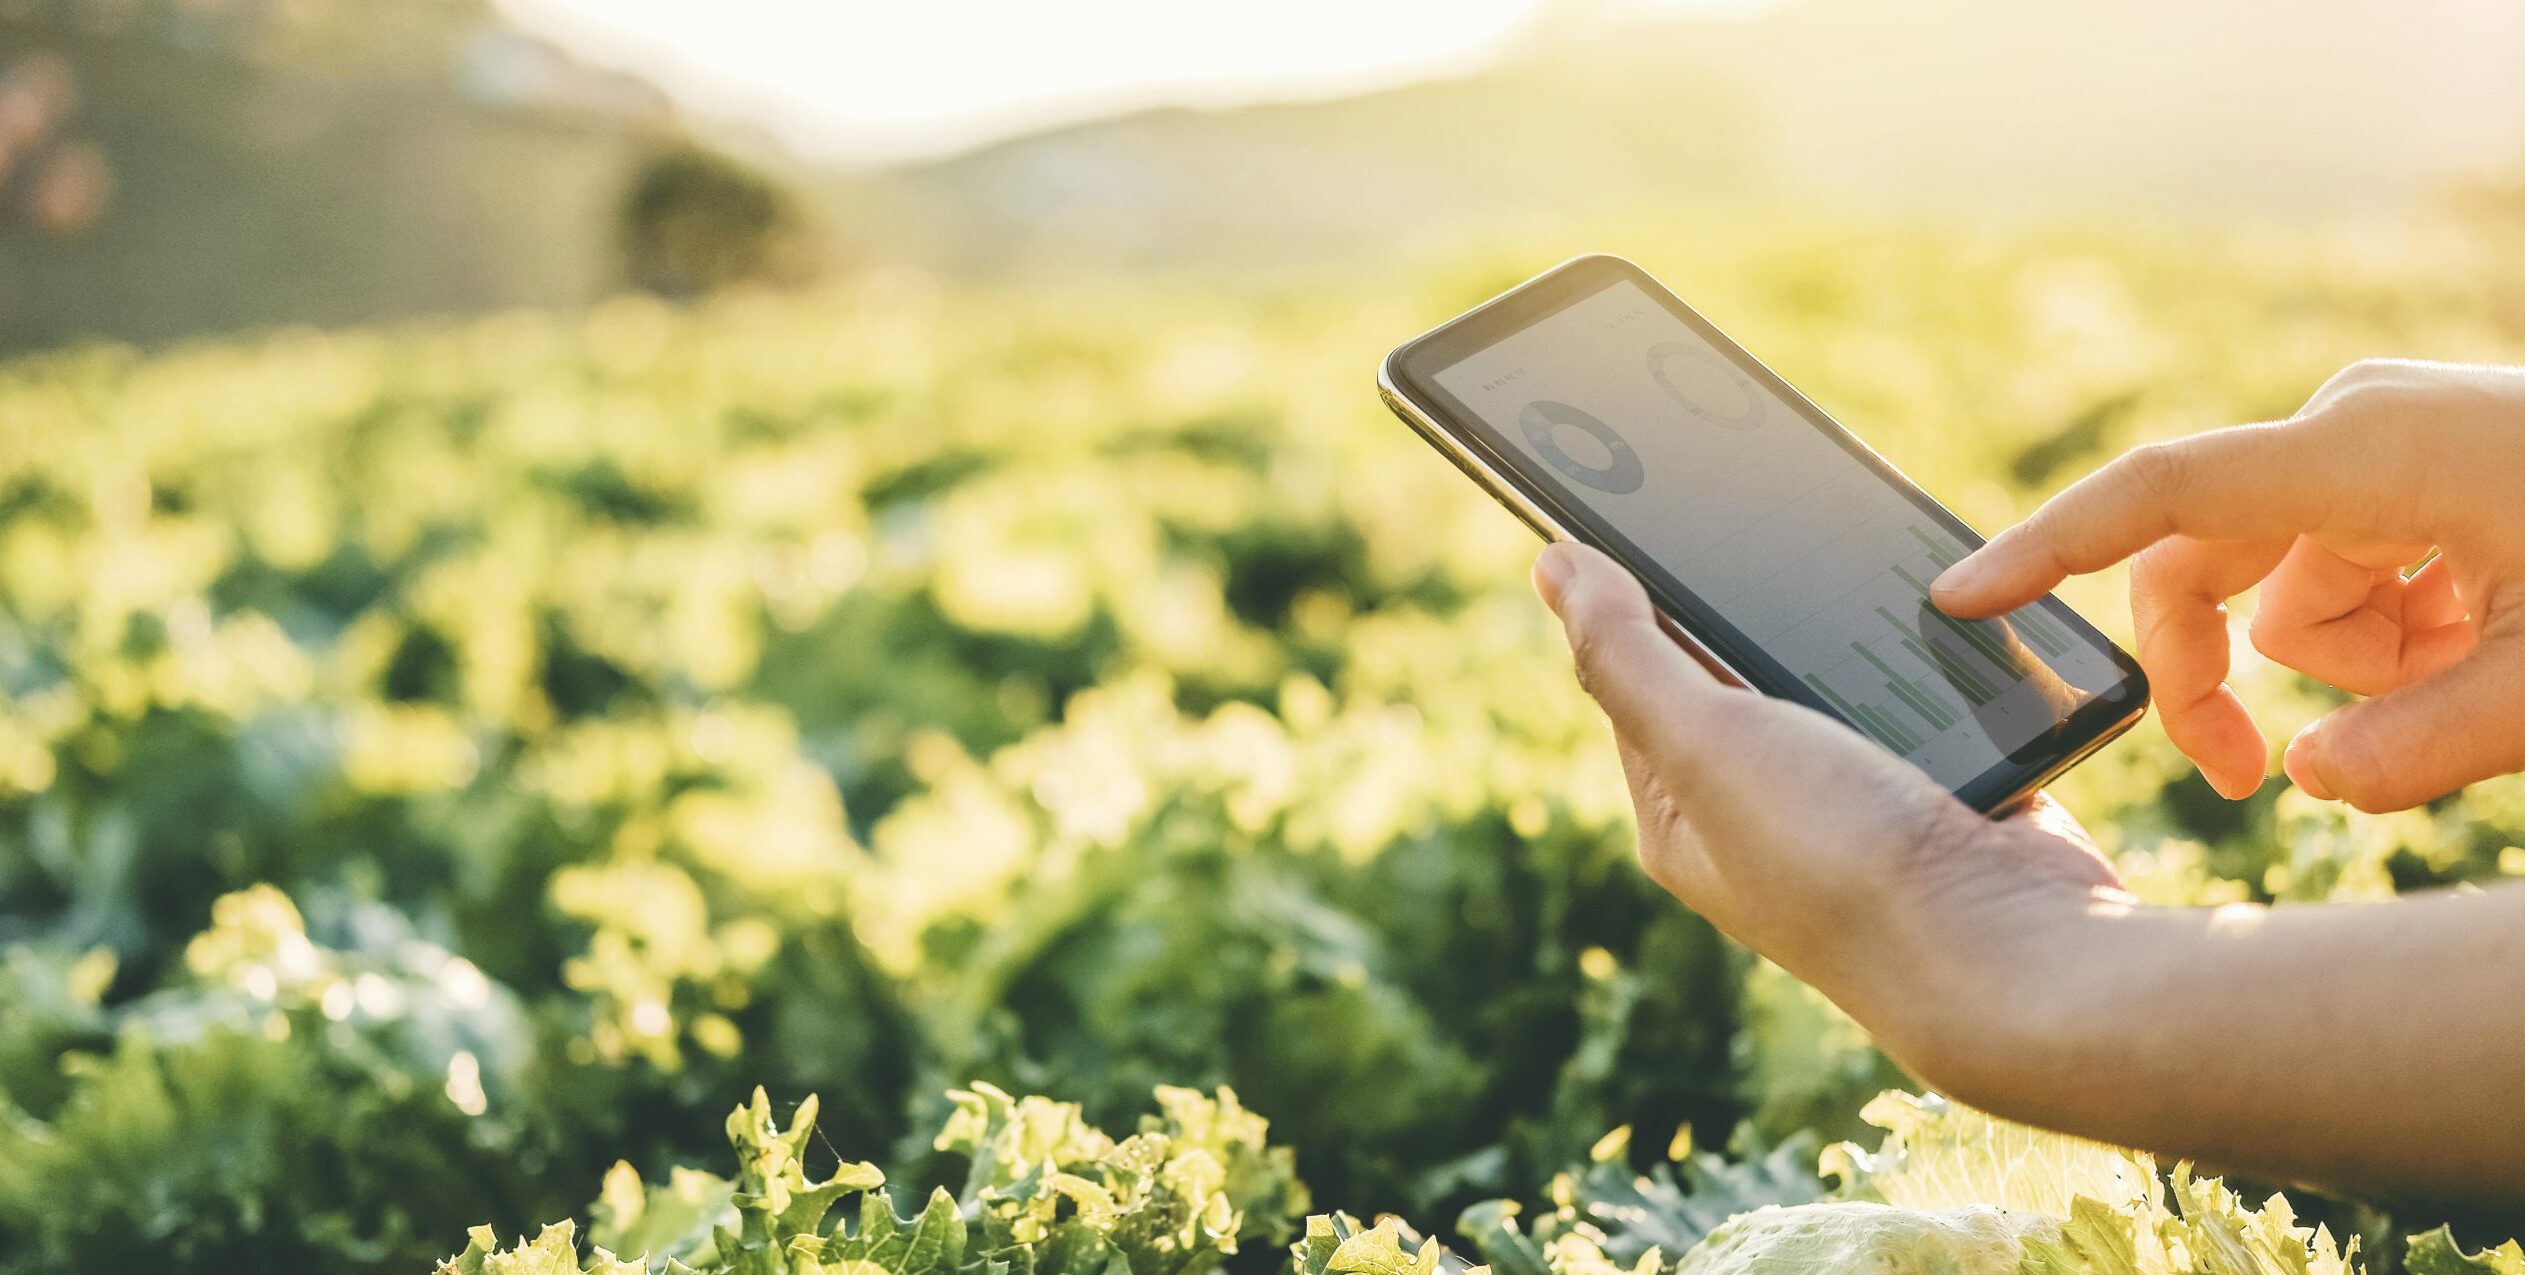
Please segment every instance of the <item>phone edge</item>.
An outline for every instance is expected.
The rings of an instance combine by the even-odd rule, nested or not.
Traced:
[[[1380,397],[1393,414],[1546,542],[1582,542],[1552,516],[1501,477],[1486,460],[1470,451],[1430,418],[1395,386],[1383,365],[1378,374]],[[1733,687],[1751,689],[1751,685],[1736,668],[1663,609],[1652,606],[1661,627],[1689,656],[1722,682]]]

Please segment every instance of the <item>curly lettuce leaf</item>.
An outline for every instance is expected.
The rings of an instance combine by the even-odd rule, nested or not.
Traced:
[[[1975,1209],[1998,1209],[2013,1225],[2025,1275],[2346,1275],[2356,1269],[2356,1242],[2340,1247],[2326,1229],[2299,1227],[2287,1199],[2276,1194],[2254,1209],[2216,1179],[2199,1179],[2182,1163],[2161,1183],[2152,1159],[2143,1154],[2011,1124],[1937,1098],[1890,1093],[1869,1104],[1865,1116],[1888,1132],[1874,1153],[1844,1143],[1827,1152],[1825,1170],[1842,1178],[1845,1197],[1890,1206],[1890,1211],[1845,1212],[1809,1205],[1817,1226],[1845,1245],[1861,1242],[1839,1231],[1882,1232],[1866,1244],[1890,1244],[1894,1250],[1932,1252],[1946,1232],[1921,1230],[1916,1219]],[[1715,1265],[1700,1259],[1685,1264],[1707,1273],[1760,1270],[1760,1265]],[[1791,1219],[1774,1218],[1772,1228],[1799,1226]]]
[[[1375,1226],[1363,1229],[1347,1213],[1309,1216],[1303,1238],[1291,1249],[1295,1275],[1489,1275],[1489,1267],[1468,1267],[1432,1239],[1416,1236],[1393,1217],[1381,1218]]]
[[[1879,1275],[2018,1275],[2028,1237],[2057,1230],[2058,1222],[1986,1206],[1925,1210],[1858,1201],[1830,1201],[1785,1208],[1771,1206],[1739,1216],[1718,1228],[1675,1267],[1672,1275],[1803,1275],[1808,1272],[1866,1271]]]
[[[2076,1198],[2093,1198],[2117,1209],[2133,1207],[2156,1193],[2155,1164],[2148,1156],[1992,1118],[1934,1095],[1918,1096],[1896,1091],[1880,1095],[1862,1110],[1863,1119],[1887,1132],[1874,1153],[1844,1142],[1826,1150],[1822,1163],[1825,1174],[1840,1177],[1844,1195],[1912,1209],[1939,1209],[1977,1205],[2066,1218]]]
[[[1825,1187],[1814,1171],[1813,1141],[1796,1138],[1764,1154],[1730,1162],[1717,1154],[1693,1150],[1686,1130],[1668,1148],[1666,1161],[1636,1173],[1629,1164],[1627,1127],[1600,1140],[1587,1166],[1561,1174],[1551,1185],[1551,1207],[1528,1220],[1516,1201],[1494,1200],[1472,1206],[1458,1219],[1458,1231],[1500,1275],[1601,1275],[1602,1268],[1632,1268],[1661,1257],[1670,1260],[1689,1250],[1729,1219],[1765,1206],[1801,1204],[1819,1199]]]
[[[1307,1204],[1289,1150],[1267,1145],[1268,1122],[1243,1107],[1232,1090],[1222,1089],[1214,1096],[1171,1086],[1156,1090],[1160,1114],[1143,1119],[1140,1133],[1117,1141],[1087,1123],[1079,1106],[1037,1097],[1016,1098],[986,1083],[951,1094],[956,1109],[935,1141],[936,1150],[965,1153],[972,1160],[962,1198],[979,1216],[999,1249],[1041,1245],[1069,1269],[1100,1267],[1113,1256],[1126,1260],[1135,1275],[1160,1275],[1203,1267],[1238,1251],[1241,1239],[1283,1240]],[[1065,1224],[1081,1232],[1052,1243]]]
[[[2448,1228],[2441,1226],[2410,1238],[2403,1265],[2406,1275],[2525,1275],[2525,1249],[2512,1239],[2500,1245],[2473,1253],[2465,1253],[2456,1242]]]
[[[1285,1236],[1305,1200],[1287,1149],[1269,1146],[1267,1121],[1243,1108],[1231,1091],[1158,1090],[1159,1113],[1144,1120],[1140,1132],[1118,1141],[1086,1122],[1075,1105],[978,1086],[952,1094],[955,1108],[935,1144],[973,1159],[963,1196],[934,1189],[914,1215],[897,1213],[883,1173],[870,1163],[848,1161],[820,1179],[806,1169],[820,1103],[810,1095],[783,1126],[762,1088],[725,1123],[737,1170],[731,1179],[679,1168],[661,1185],[644,1184],[626,1164],[613,1168],[592,1211],[600,1249],[643,1253],[651,1268],[714,1275],[1153,1275],[1211,1275],[1244,1238]],[[546,1234],[518,1251],[548,1255],[574,1249]],[[541,1268],[464,1270],[461,1275],[541,1275]],[[476,1246],[489,1255],[497,1242],[483,1231]]]
[[[642,1262],[621,1260],[599,1245],[584,1260],[578,1255],[574,1223],[564,1220],[545,1227],[536,1238],[506,1250],[500,1250],[491,1227],[477,1227],[468,1232],[469,1246],[460,1255],[440,1262],[437,1275],[647,1275]]]
[[[604,1178],[600,1196],[591,1209],[591,1241],[616,1252],[647,1254],[653,1262],[671,1258],[696,1266],[707,1265],[715,1256],[715,1231],[735,1223],[734,1184],[708,1173],[682,1167],[672,1169],[665,1185],[646,1186],[628,1162],[617,1162]]]
[[[2297,1227],[2291,1207],[2283,1195],[2274,1192],[2259,1209],[2249,1208],[2217,1179],[2195,1179],[2188,1164],[2178,1164],[2171,1175],[2171,1190],[2179,1216],[2158,1223],[2169,1248],[2183,1254],[2189,1269],[2210,1275],[2348,1275],[2354,1268],[2357,1246],[2354,1238],[2345,1250],[2338,1247],[2326,1227]]]

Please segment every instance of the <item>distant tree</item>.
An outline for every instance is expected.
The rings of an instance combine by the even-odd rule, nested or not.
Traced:
[[[719,152],[688,144],[655,156],[640,168],[624,198],[618,229],[627,279],[636,286],[670,297],[694,297],[740,283],[781,281],[801,273],[801,217],[796,197],[774,179]]]

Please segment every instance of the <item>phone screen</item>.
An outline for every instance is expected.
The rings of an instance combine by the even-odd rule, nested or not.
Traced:
[[[1579,507],[1664,572],[1755,651],[1816,703],[1956,789],[2046,744],[2080,708],[2124,683],[2115,650],[2056,602],[2037,603],[1998,621],[1968,622],[1944,615],[1927,601],[1928,582],[1973,546],[1946,515],[1803,404],[1628,279],[1582,297],[1431,373],[1429,379],[1477,418],[1500,448],[1564,507]]]

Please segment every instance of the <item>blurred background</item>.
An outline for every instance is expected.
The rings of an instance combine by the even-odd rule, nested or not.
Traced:
[[[1729,1209],[1819,1191],[1815,1154],[1900,1076],[1838,1012],[1638,879],[1617,766],[1524,579],[1533,542],[1376,404],[1373,366],[1393,343],[1560,259],[1602,249],[1640,260],[1978,525],[2000,526],[2114,451],[2147,439],[2291,412],[2331,371],[2374,354],[2513,361],[2525,354],[2525,9],[2489,0],[2072,6],[1977,0],[1283,0],[1267,4],[502,0],[0,0],[0,1271],[424,1270],[485,1223],[508,1239],[568,1215],[619,1251],[688,1255],[730,1199],[726,1117],[760,1084],[783,1119],[821,1093],[816,1158],[878,1162],[906,1200],[966,1179],[948,1090],[985,1080],[1121,1134],[1155,1111],[1157,1086],[1234,1087],[1323,1209],[1399,1213],[1511,1275],[1589,1275],[1520,1237],[1582,1229],[1622,1263],[1674,1258]],[[2218,801],[2148,727],[2062,786],[2141,894],[2161,902],[2364,898],[2525,873],[2525,788],[2496,782],[2415,813],[2355,819],[2275,784],[2245,804]],[[2404,1236],[2452,1219],[2471,1243],[2516,1233],[2513,1217],[2291,1191],[2296,1207],[2397,1270]],[[1305,1196],[1239,1182],[1231,1271],[1275,1271]],[[2281,737],[2338,698],[2245,652],[2237,680]],[[2071,601],[2127,637],[2115,579],[2075,582]]]
[[[5,8],[0,344],[19,349],[93,336],[145,340],[261,325],[585,303],[628,286],[679,296],[742,280],[790,283],[885,263],[989,280],[1171,271],[1330,276],[1492,235],[1548,236],[1629,212],[1845,215],[1982,226],[2051,216],[2091,223],[2305,224],[2397,221],[2511,171],[2525,143],[2525,15],[2486,0],[2208,7],[2147,0],[2116,13],[1966,0],[1888,7],[1855,0],[1495,0],[1199,10],[1122,0],[1041,9],[966,1],[880,13],[862,6],[435,0],[13,0]]]

